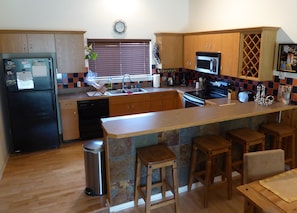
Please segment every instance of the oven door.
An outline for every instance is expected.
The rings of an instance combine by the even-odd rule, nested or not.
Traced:
[[[198,107],[203,107],[205,105],[205,101],[200,99],[189,96],[185,94],[183,96],[184,108],[195,107],[200,106]]]

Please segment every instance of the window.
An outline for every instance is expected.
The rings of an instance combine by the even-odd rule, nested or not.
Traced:
[[[92,71],[97,73],[99,77],[108,76],[120,76],[125,74],[136,75],[146,74],[150,74],[150,40],[122,40],[100,39],[87,39],[88,46],[92,44],[93,49],[98,55],[97,60],[89,60],[89,69]]]

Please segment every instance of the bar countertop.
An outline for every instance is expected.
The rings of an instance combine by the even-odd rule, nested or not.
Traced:
[[[261,106],[254,102],[241,103],[237,101],[226,104],[216,104],[203,107],[195,107],[156,112],[138,114],[132,115],[113,117],[101,119],[103,127],[107,137],[119,139],[120,138],[124,138],[141,135],[190,127],[231,120],[255,116],[278,112],[294,109],[297,109],[297,105],[285,105],[279,102],[275,102],[271,105],[267,106]]]

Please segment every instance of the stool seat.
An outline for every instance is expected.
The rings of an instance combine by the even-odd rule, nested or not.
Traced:
[[[193,139],[192,146],[192,150],[190,167],[190,171],[188,183],[188,191],[191,191],[193,178],[195,178],[203,184],[204,188],[204,207],[206,208],[208,205],[208,192],[210,187],[213,183],[213,179],[216,173],[215,169],[217,165],[216,164],[215,158],[221,155],[225,155],[225,167],[224,171],[219,171],[222,176],[222,180],[226,179],[227,187],[228,199],[231,199],[232,195],[232,189],[231,166],[231,143],[223,137],[215,135],[209,135],[205,136],[200,136]],[[200,171],[196,171],[195,167],[196,167],[197,158],[198,158],[197,154],[202,152],[206,157],[206,165],[205,170]]]
[[[240,128],[232,130],[231,130],[227,132],[227,136],[226,134],[227,139],[231,141],[233,145],[233,151],[235,148],[236,144],[239,144],[242,148],[242,153],[240,153],[240,158],[238,159],[233,159],[232,166],[232,168],[241,174],[241,183],[243,183],[243,154],[251,151],[251,148],[255,148],[255,151],[261,151],[265,150],[265,135],[255,130],[254,130],[247,128]]]
[[[178,183],[177,174],[177,160],[176,155],[166,146],[161,144],[144,147],[136,149],[137,156],[136,161],[136,175],[135,188],[134,190],[135,194],[134,201],[136,206],[138,205],[138,201],[139,195],[144,199],[145,203],[145,212],[150,213],[152,209],[158,208],[166,205],[175,204],[175,212],[179,213]],[[162,199],[155,203],[151,203],[151,193],[152,189],[157,187],[161,187],[162,193]],[[145,186],[141,186],[141,165],[145,166],[147,171],[146,180]],[[166,176],[166,168],[171,166],[172,170],[172,184],[167,181]],[[156,181],[152,179],[153,170],[160,169],[160,180]],[[170,198],[165,198],[166,190],[168,187],[174,195]]]
[[[164,145],[157,145],[153,146],[140,148],[137,149],[137,153],[140,159],[145,166],[151,165],[155,165],[159,167],[163,167],[162,166],[161,164],[176,160],[176,157],[174,153]]]
[[[252,145],[256,145],[260,144],[261,146],[263,143],[263,148],[264,150],[265,140],[265,135],[260,133],[260,132],[247,128],[239,128],[241,129],[236,129],[228,131],[227,134],[228,137],[232,137],[233,140],[237,140],[238,142],[245,143],[249,144],[250,146]]]
[[[265,135],[269,135],[273,136],[273,143],[272,148],[275,149],[283,149],[285,152],[285,162],[286,164],[290,164],[291,168],[295,168],[296,163],[295,160],[295,154],[296,156],[295,149],[296,145],[295,144],[295,128],[293,128],[287,125],[279,123],[267,123],[261,125],[259,130],[265,134]]]

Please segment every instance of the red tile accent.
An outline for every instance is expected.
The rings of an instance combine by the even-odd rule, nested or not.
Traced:
[[[296,93],[292,93],[291,96],[291,100],[296,101],[297,101],[297,94]]]
[[[68,88],[74,88],[74,83],[68,83]]]

